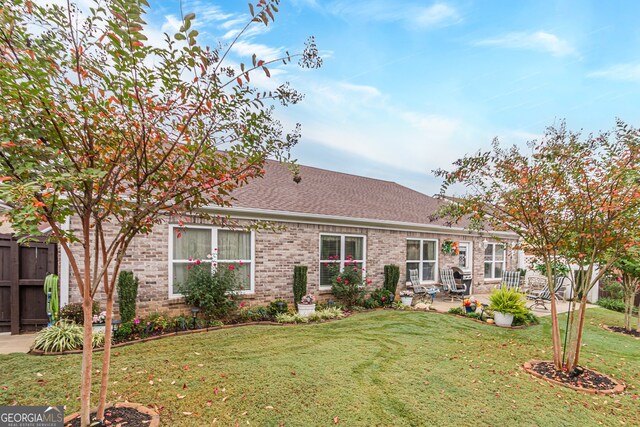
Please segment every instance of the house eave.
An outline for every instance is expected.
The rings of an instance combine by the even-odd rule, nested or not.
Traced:
[[[426,224],[374,219],[327,215],[253,208],[208,206],[202,210],[219,215],[226,215],[238,219],[306,223],[313,224],[383,229],[399,231],[425,232],[437,234],[452,234],[513,239],[517,239],[516,233],[497,231],[485,231],[481,232],[470,230],[460,227],[452,227],[434,224]]]

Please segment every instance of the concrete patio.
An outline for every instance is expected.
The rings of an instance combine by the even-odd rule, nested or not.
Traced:
[[[457,300],[451,301],[450,297],[444,297],[439,293],[434,300],[433,307],[436,311],[443,312],[447,312],[450,308],[461,307],[462,305],[461,301]],[[569,311],[571,305],[570,301],[557,301],[557,308],[559,313],[565,313]],[[548,316],[551,314],[550,303],[546,303],[547,310],[539,308],[531,309],[536,316]],[[489,304],[489,294],[480,294],[472,296],[479,301],[484,304]],[[527,307],[530,307],[533,303],[533,301],[527,301]],[[587,308],[597,307],[597,305],[589,304]],[[425,301],[429,302],[431,298],[426,298]],[[416,301],[414,298],[414,306]]]
[[[35,334],[12,335],[9,333],[0,333],[0,354],[20,353],[24,353],[28,352],[35,339]]]

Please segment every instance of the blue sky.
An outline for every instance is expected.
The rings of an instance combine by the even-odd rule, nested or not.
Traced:
[[[640,26],[636,24],[640,11],[639,1],[512,1],[468,0],[464,1],[320,0],[282,0],[275,22],[266,28],[257,24],[233,51],[231,60],[249,62],[252,52],[265,59],[286,51],[300,51],[308,35],[315,36],[325,64],[320,70],[302,70],[293,65],[272,69],[272,78],[256,77],[255,83],[270,89],[286,81],[307,95],[303,103],[280,111],[279,116],[286,126],[301,122],[303,137],[293,154],[302,164],[398,182],[431,195],[437,192],[440,184],[430,171],[447,166],[466,153],[488,148],[494,136],[506,144],[521,144],[542,134],[546,127],[566,118],[569,128],[589,132],[612,129],[618,117],[637,127],[640,123]],[[234,0],[221,1],[183,0],[183,12],[196,12],[196,23],[204,44],[228,43],[249,16],[246,2]],[[149,28],[155,32],[176,32],[179,14],[179,2],[150,0]]]

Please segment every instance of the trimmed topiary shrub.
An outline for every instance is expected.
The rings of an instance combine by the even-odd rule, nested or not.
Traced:
[[[399,266],[391,264],[393,265],[384,265],[384,281],[383,288],[389,291],[395,296],[398,283],[400,275],[400,270]]]
[[[117,288],[120,317],[123,323],[132,321],[136,316],[136,305],[139,283],[138,278],[134,276],[133,272],[129,271],[123,271],[119,273]]]
[[[307,275],[308,267],[303,265],[295,265],[294,268],[293,294],[294,298],[294,304],[297,306],[301,299],[307,292]]]

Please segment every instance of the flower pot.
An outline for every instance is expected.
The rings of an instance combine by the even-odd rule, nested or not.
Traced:
[[[400,297],[402,305],[411,306],[412,304],[413,297],[411,296],[402,296]]]
[[[103,323],[99,324],[92,324],[93,333],[105,332],[105,324]]]
[[[514,315],[495,311],[494,313],[494,317],[495,323],[497,326],[506,327],[510,327],[512,324],[514,317]]]
[[[465,309],[466,313],[472,313],[476,311],[476,306],[465,306]]]
[[[301,316],[305,317],[312,313],[316,312],[315,311],[316,304],[298,304],[298,311]]]

